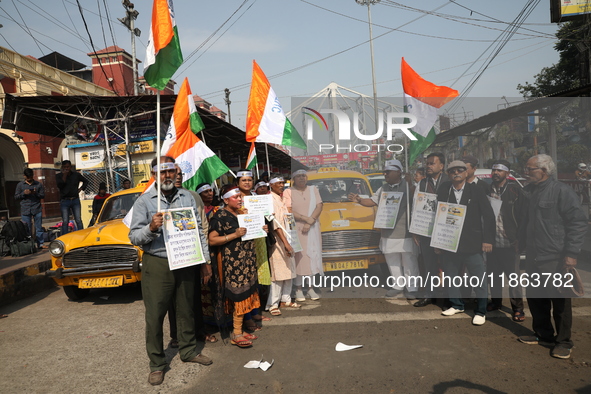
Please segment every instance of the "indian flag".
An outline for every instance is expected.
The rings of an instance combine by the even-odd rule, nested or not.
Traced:
[[[148,45],[147,44],[146,55],[144,66],[144,77],[146,81],[150,86],[159,90],[163,90],[183,61],[177,28],[175,21],[172,0],[154,0]]]
[[[249,142],[259,142],[272,143],[281,145],[298,147],[302,149],[306,149],[306,145],[302,138],[286,116],[278,99],[267,78],[257,63],[253,59],[253,68],[252,81],[248,106],[246,126],[246,140]]]
[[[255,144],[254,142],[251,142],[251,145],[246,165],[246,169],[251,170],[256,166],[258,162],[256,153]]]
[[[203,129],[203,123],[196,121],[195,114],[198,118],[197,112],[191,112],[190,106],[189,102],[193,102],[191,90],[187,79],[185,79],[182,86],[176,101],[171,122],[174,122],[176,130],[175,136],[176,140],[167,151],[166,155],[173,157],[183,172],[183,187],[190,190],[194,190],[198,184],[205,182],[210,184],[219,177],[230,170],[213,151],[206,146],[204,142],[197,137],[196,133]]]
[[[402,57],[402,63],[401,68],[405,111],[414,115],[417,117],[417,124],[412,130],[413,134],[418,140],[410,142],[409,157],[409,164],[413,163],[417,156],[421,154],[435,141],[436,133],[434,126],[437,119],[437,109],[449,102],[459,95],[458,91],[444,86],[438,86],[424,79],[409,66]]]
[[[205,128],[204,124],[197,111],[189,83],[186,77],[177,96],[170,124],[164,141],[161,148],[161,155],[167,155],[169,150],[177,140],[178,136],[188,131],[197,134]]]

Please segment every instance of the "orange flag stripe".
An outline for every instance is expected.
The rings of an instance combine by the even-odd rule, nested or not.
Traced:
[[[253,62],[253,69],[252,80],[248,104],[246,128],[246,141],[251,142],[255,141],[259,134],[259,128],[263,115],[268,95],[271,87],[269,82],[262,70],[258,65],[254,59]]]
[[[193,95],[187,78],[185,78],[177,96],[173,112],[174,125],[176,130],[177,140],[187,131],[190,130],[190,117],[189,113],[190,113],[188,97]]]
[[[416,99],[434,107],[439,108],[441,107],[459,95],[458,91],[448,87],[436,85],[424,79],[409,66],[403,57],[401,67],[403,89],[406,94]]]
[[[172,21],[167,0],[154,0],[152,14],[152,32],[154,43],[154,47],[156,53],[169,44],[174,35]]]

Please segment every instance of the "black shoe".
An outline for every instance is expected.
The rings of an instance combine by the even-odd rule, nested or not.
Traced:
[[[502,305],[498,305],[491,302],[487,306],[487,311],[493,311],[500,310],[502,307]]]
[[[567,359],[570,358],[571,350],[571,348],[568,348],[560,345],[556,345],[552,350],[551,352],[551,356],[557,358],[563,359]]]
[[[418,301],[413,304],[414,307],[423,307],[433,303],[431,298],[425,298]]]
[[[178,340],[173,338],[171,339],[169,344],[170,348],[178,348],[179,346]]]
[[[554,345],[554,342],[548,340],[542,339],[534,335],[529,335],[531,336],[522,336],[518,337],[518,341],[525,344],[534,345],[550,346]]]

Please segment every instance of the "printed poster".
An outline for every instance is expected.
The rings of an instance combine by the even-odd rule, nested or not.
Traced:
[[[437,212],[433,229],[430,246],[455,253],[457,251],[463,226],[467,208],[465,205],[448,203],[444,202],[439,202],[437,208]]]
[[[272,195],[267,193],[266,195],[258,195],[246,196],[243,198],[244,208],[248,209],[248,214],[261,214],[266,216],[272,214],[274,209]]]
[[[413,209],[411,223],[409,230],[412,233],[423,236],[431,237],[437,211],[437,195],[435,194],[423,192],[417,192]]]
[[[293,249],[295,253],[303,251],[298,235],[295,218],[294,218],[293,214],[286,214],[286,230],[288,243],[290,244]]]
[[[380,197],[374,225],[375,228],[394,229],[400,206],[404,193],[402,192],[382,192]]]
[[[243,241],[259,238],[266,237],[267,235],[263,228],[265,224],[264,216],[258,213],[253,214],[245,214],[237,215],[238,222],[240,227],[246,228],[246,234],[240,238]]]
[[[187,267],[204,263],[206,260],[203,254],[197,222],[193,208],[175,208],[177,209],[165,210],[163,216],[164,220],[163,227],[163,233],[167,254],[170,269],[173,270]]]

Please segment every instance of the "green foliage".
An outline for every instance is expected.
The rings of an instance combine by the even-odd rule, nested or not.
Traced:
[[[570,21],[561,25],[556,35],[558,40],[554,47],[560,56],[558,63],[548,67],[544,67],[539,73],[535,75],[533,83],[526,82],[517,86],[518,91],[525,97],[537,97],[544,96],[579,86],[581,82],[580,77],[580,64],[582,57],[586,56],[586,53],[580,53],[576,45],[577,42],[584,42],[589,28],[585,21]]]

